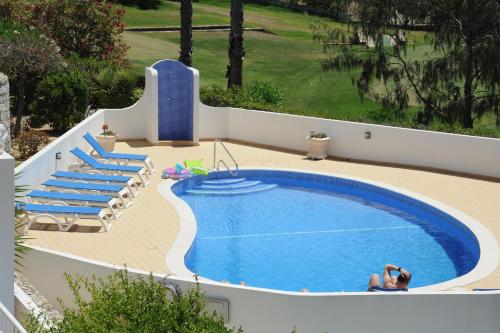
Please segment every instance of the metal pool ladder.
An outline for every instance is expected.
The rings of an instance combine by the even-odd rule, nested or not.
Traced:
[[[213,157],[214,155],[213,164],[213,168],[217,170],[220,170],[220,165],[222,164],[230,174],[230,175],[234,177],[238,175],[239,168],[238,164],[233,156],[226,147],[221,139],[215,139],[214,142],[214,150]],[[218,145],[222,147],[233,162],[235,168],[233,169],[229,168],[229,167],[226,162],[222,159],[217,160],[217,149]]]

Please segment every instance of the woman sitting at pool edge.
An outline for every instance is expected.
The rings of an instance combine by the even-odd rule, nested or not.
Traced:
[[[383,277],[383,288],[390,289],[407,289],[411,279],[411,273],[408,271],[400,267],[391,264],[387,264],[384,268]],[[375,291],[375,288],[380,288],[380,280],[378,274],[372,274],[369,283],[368,287],[368,291]],[[398,271],[400,276],[391,276],[391,271]]]

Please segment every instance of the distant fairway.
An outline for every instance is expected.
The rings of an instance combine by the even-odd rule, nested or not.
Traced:
[[[304,110],[307,114],[328,118],[365,120],[375,113],[381,110],[381,106],[368,98],[360,99],[356,86],[352,84],[352,76],[356,77],[360,70],[353,72],[323,72],[319,62],[325,58],[323,47],[312,40],[311,24],[321,22],[348,29],[345,25],[326,18],[320,18],[275,7],[250,4],[245,4],[245,27],[262,27],[272,32],[271,34],[256,32],[244,32],[244,44],[246,53],[244,63],[244,86],[255,80],[264,80],[276,83],[284,93],[283,105],[286,112],[295,113],[299,110]],[[228,32],[193,32],[193,66],[200,71],[201,85],[205,86],[213,84],[226,85],[225,73],[227,64]],[[168,58],[177,59],[179,55],[179,32],[157,32],[149,33],[125,32],[125,40],[131,48],[128,53],[134,69],[138,72],[143,73],[144,68],[161,59]],[[126,7],[125,22],[130,27],[180,26],[179,2],[164,1],[158,10],[143,11],[132,7]],[[230,0],[201,0],[193,5],[193,25],[230,24]],[[432,46],[425,40],[423,32],[409,32],[407,54],[408,58],[427,57],[432,50]],[[488,115],[476,121],[476,125],[496,131],[494,115]],[[417,106],[409,108],[408,114],[416,112]],[[376,89],[382,92],[384,88],[381,83]]]
[[[246,53],[244,63],[244,85],[256,80],[266,80],[276,83],[284,93],[284,107],[288,109],[301,109],[311,111],[317,110],[325,117],[331,118],[353,116],[364,118],[369,111],[381,108],[378,104],[367,99],[361,102],[356,87],[351,84],[351,73],[322,72],[320,61],[324,56],[322,46],[313,42],[310,24],[318,20],[318,18],[274,7],[245,4],[245,27],[262,27],[270,30],[273,34],[253,32],[244,32],[244,44]],[[194,32],[193,37],[193,66],[200,70],[201,86],[213,84],[226,85],[225,73],[227,64],[228,32]],[[134,68],[139,72],[156,61],[165,58],[178,59],[179,32],[163,32],[147,33],[127,32],[124,39],[131,47],[128,54]],[[128,26],[176,26],[180,25],[179,3],[165,2],[159,10],[142,11],[135,8],[126,7],[125,20]],[[216,1],[206,0],[194,4],[193,25],[218,24],[230,24],[229,10],[231,1]],[[320,20],[334,22],[327,19]]]

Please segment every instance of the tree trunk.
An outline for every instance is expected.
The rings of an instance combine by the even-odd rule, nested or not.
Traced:
[[[474,56],[473,52],[474,34],[474,23],[469,21],[475,18],[470,18],[472,14],[468,16],[469,23],[467,25],[468,28],[466,32],[465,41],[465,61],[464,84],[464,105],[462,123],[463,128],[473,128],[472,107],[473,109],[473,68]],[[468,0],[468,9],[469,13],[473,13],[474,1]]]
[[[20,79],[18,83],[17,81],[17,105],[16,122],[14,130],[14,137],[18,136],[21,130],[22,119],[24,114],[25,104],[25,90],[24,81]]]
[[[181,5],[180,10],[181,18],[180,41],[180,55],[179,60],[187,66],[190,67],[192,66],[192,0],[181,0]]]
[[[243,0],[231,0],[231,28],[229,38],[229,50],[228,48],[229,64],[226,76],[228,79],[228,88],[235,86],[242,87],[243,79],[242,71],[244,54],[243,39]]]

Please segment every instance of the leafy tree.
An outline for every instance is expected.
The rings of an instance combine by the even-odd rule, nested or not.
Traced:
[[[344,11],[347,9],[347,3],[350,1],[344,0],[304,0],[303,3],[309,6],[323,9],[328,10],[333,12]]]
[[[137,3],[139,8],[144,10],[155,9],[155,10],[158,9],[161,2],[160,0],[138,0]]]
[[[500,97],[500,63],[497,58],[500,53],[500,3],[495,0],[421,0],[417,1],[403,0],[367,0],[358,2],[356,8],[359,22],[352,24],[350,31],[314,26],[314,38],[323,42],[325,47],[339,49],[338,53],[332,55],[322,63],[324,70],[341,70],[362,67],[361,75],[355,80],[360,92],[381,101],[388,107],[401,111],[407,107],[411,96],[415,96],[423,108],[417,119],[427,125],[434,117],[448,124],[458,123],[465,128],[472,128],[474,120],[487,112],[499,112],[498,108]],[[433,46],[433,51],[418,59],[412,59],[407,56],[407,32],[404,28],[414,28],[419,21],[428,31],[427,36]],[[366,40],[373,40],[374,48],[370,49],[354,46],[338,45],[345,41],[356,42],[360,36]],[[382,81],[386,87],[386,92],[381,94],[373,89],[374,78]]]
[[[192,66],[192,15],[193,11],[192,6],[192,0],[181,0],[180,13],[181,19],[180,42],[181,47],[179,60],[187,66],[190,67]]]
[[[64,332],[81,333],[93,332],[97,333],[118,332],[140,332],[147,333],[166,332],[189,333],[220,333],[243,332],[225,328],[223,319],[214,314],[208,313],[205,308],[206,302],[203,294],[199,288],[189,290],[179,294],[174,286],[158,282],[151,276],[147,279],[135,278],[129,275],[125,269],[103,279],[80,277],[73,277],[66,275],[69,286],[74,296],[75,308],[64,306],[63,319],[51,328],[45,329],[39,323],[36,317],[32,317],[27,326],[28,331],[40,333],[60,333]],[[90,294],[90,300],[82,294]]]
[[[123,21],[124,9],[114,5],[113,1],[101,0],[48,0],[42,1],[38,0],[33,2],[29,15],[23,19],[23,23],[36,27],[55,40],[64,55],[76,54],[82,57],[108,60],[117,64],[127,64],[126,52],[128,47],[123,40],[122,34],[124,30],[124,25]]]
[[[6,20],[0,20],[0,31],[2,35],[0,39],[0,71],[4,73],[8,76],[15,93],[17,102],[16,121],[14,132],[14,137],[18,135],[21,129],[22,119],[26,112],[27,106],[26,100],[27,88],[39,81],[44,74],[61,65],[62,59],[59,53],[59,49],[54,42],[35,30],[31,30],[19,24],[15,24]]]
[[[32,124],[36,122],[37,124],[42,125],[47,123],[51,125],[54,130],[61,132],[66,131],[76,124],[83,120],[89,105],[90,92],[89,91],[89,83],[83,74],[77,71],[69,70],[64,71],[58,71],[47,75],[38,83],[34,93],[34,99],[29,108],[31,112]]]
[[[231,0],[231,25],[229,37],[229,47],[228,52],[229,60],[229,64],[227,68],[228,87],[230,88],[236,86],[242,87],[243,81],[243,60],[245,54],[243,44],[243,24],[244,20],[243,13],[243,0]]]

